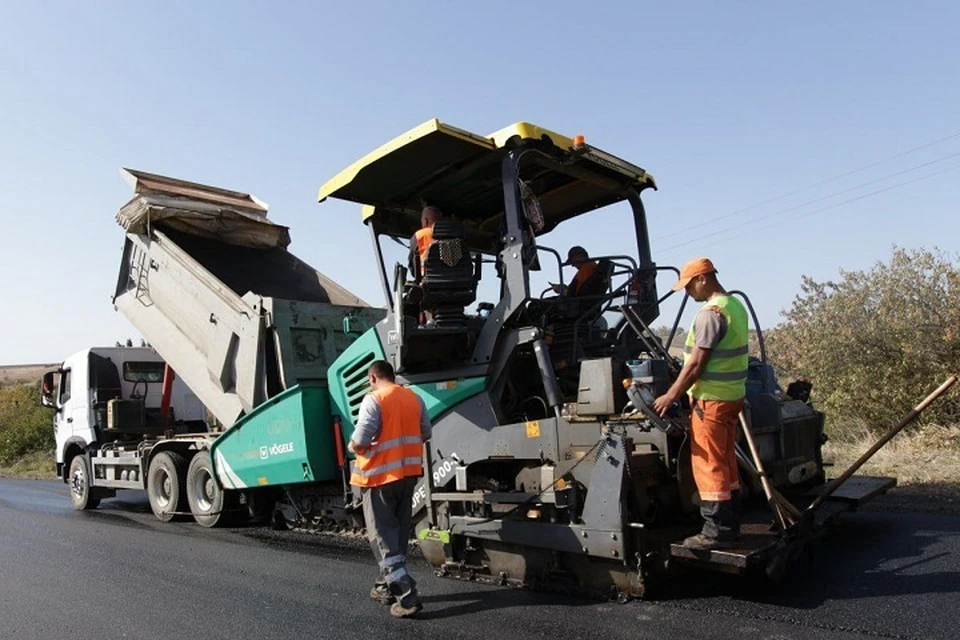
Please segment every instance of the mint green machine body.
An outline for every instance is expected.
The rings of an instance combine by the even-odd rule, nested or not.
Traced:
[[[227,489],[238,489],[320,482],[338,479],[341,472],[338,464],[335,419],[340,419],[343,452],[352,434],[363,397],[369,391],[367,369],[372,362],[385,356],[376,329],[369,329],[345,349],[327,369],[327,381],[303,382],[266,401],[238,421],[212,444],[211,451],[219,481]],[[485,389],[485,378],[469,378],[411,386],[424,401],[430,418],[435,419],[450,408]]]
[[[328,369],[332,412],[341,417],[344,438],[349,439],[355,427],[360,405],[365,394],[369,391],[367,369],[372,362],[385,357],[376,329],[371,329],[350,346]],[[443,380],[438,382],[409,385],[423,399],[430,419],[434,420],[452,407],[484,390],[486,379],[482,377]]]
[[[370,363],[384,355],[375,330],[370,328],[344,348],[326,369],[327,380],[303,382],[264,402],[236,423],[212,444],[211,453],[219,481],[227,489],[285,486],[335,480],[341,472],[338,461],[334,415],[342,419],[340,451],[346,452],[346,444],[352,434],[358,407],[367,390],[367,369]]]
[[[328,389],[321,383],[301,383],[266,401],[234,425],[211,445],[211,452],[221,484],[227,488],[248,488],[334,480],[338,474],[335,438]]]

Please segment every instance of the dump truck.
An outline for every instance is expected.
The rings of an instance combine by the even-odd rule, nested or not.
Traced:
[[[576,138],[521,122],[485,137],[433,119],[372,151],[321,185],[318,198],[355,202],[370,233],[385,307],[372,307],[290,254],[288,229],[268,221],[266,205],[250,195],[128,169],[136,194],[116,215],[127,234],[113,303],[214,415],[219,430],[200,435],[146,434],[152,445],[115,443],[73,452],[87,470],[106,452],[140,457],[139,469],[169,489],[148,492],[155,513],[191,516],[210,527],[253,514],[269,513],[275,525],[311,530],[357,531],[363,528],[357,493],[349,484],[350,456],[346,451],[367,386],[367,367],[377,359],[392,362],[400,381],[422,397],[435,430],[425,449],[425,473],[414,496],[415,534],[426,558],[439,575],[501,584],[565,590],[622,598],[645,597],[658,577],[681,564],[727,572],[777,574],[784,561],[822,534],[829,521],[895,486],[894,478],[855,477],[841,487],[828,486],[822,455],[824,415],[812,404],[808,382],[780,386],[760,342],[750,365],[738,455],[746,501],[742,541],[733,548],[696,552],[678,543],[700,527],[697,491],[692,479],[688,431],[690,407],[682,403],[662,418],[648,405],[673,382],[680,365],[668,350],[687,299],[683,299],[666,342],[651,329],[671,291],[659,294],[657,276],[678,270],[653,261],[642,195],[657,186],[648,171]],[[576,299],[535,288],[537,274],[563,284],[563,247],[551,245],[551,231],[574,218],[604,215],[614,207],[627,212],[633,255],[592,255],[599,267]],[[445,210],[424,258],[390,262],[392,247],[409,245],[425,203]],[[75,496],[84,480],[97,490],[100,477],[63,475]],[[494,291],[490,300],[477,299],[482,290]]]
[[[221,490],[233,476],[216,477],[212,458],[226,430],[233,434],[225,448],[247,447],[246,435],[252,431],[236,424],[241,415],[259,425],[269,420],[269,435],[233,464],[242,476],[251,462],[274,480],[290,476],[287,458],[303,459],[290,482],[330,479],[333,444],[314,422],[329,413],[324,387],[327,365],[367,327],[383,317],[383,311],[370,306],[287,251],[289,230],[266,219],[266,205],[248,194],[212,188],[135,171],[125,172],[137,194],[116,216],[127,231],[114,303],[143,335],[150,337],[151,348],[90,349],[66,360],[59,370],[44,377],[41,403],[56,408],[57,468],[77,509],[94,508],[118,489],[146,489],[152,512],[164,522],[185,514],[208,526],[238,523],[269,510],[269,502],[254,503],[252,493]]]
[[[57,370],[44,373],[41,389],[41,403],[56,410],[53,419],[54,426],[56,471],[71,487],[71,499],[78,508],[95,508],[102,499],[114,496],[117,489],[147,489],[147,470],[141,462],[150,456],[150,447],[159,437],[165,435],[204,439],[208,429],[205,409],[197,397],[182,381],[173,377],[165,363],[151,347],[115,346],[84,349],[67,357]],[[117,455],[132,443],[142,447],[126,455]],[[153,483],[151,489],[163,484]]]

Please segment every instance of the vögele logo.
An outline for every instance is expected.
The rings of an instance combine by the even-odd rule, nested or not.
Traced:
[[[293,441],[288,443],[278,444],[273,444],[269,450],[271,455],[277,455],[291,453],[294,451],[294,445]]]
[[[291,442],[279,444],[275,443],[269,446],[265,445],[260,447],[259,451],[261,459],[266,459],[271,456],[293,453],[295,449],[294,443]]]

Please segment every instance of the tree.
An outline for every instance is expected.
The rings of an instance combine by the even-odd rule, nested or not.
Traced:
[[[669,336],[672,327],[664,325],[652,329],[653,333],[659,337],[662,343],[667,347],[666,342]],[[686,337],[686,330],[682,327],[678,327],[674,337],[673,344],[668,346],[682,348]]]
[[[960,271],[947,255],[938,250],[911,250],[895,247],[888,263],[878,262],[868,271],[841,271],[838,281],[817,282],[804,275],[800,293],[784,316],[788,319],[769,334],[768,349],[782,376],[809,377],[814,383],[814,399],[827,414],[831,431],[839,434],[850,421],[865,421],[872,429],[890,426],[957,368],[960,355]],[[924,421],[950,425],[960,422],[960,403],[955,392],[929,408],[923,417]]]
[[[10,464],[28,452],[52,450],[54,445],[52,422],[52,410],[39,405],[39,385],[18,384],[0,387],[0,464]]]

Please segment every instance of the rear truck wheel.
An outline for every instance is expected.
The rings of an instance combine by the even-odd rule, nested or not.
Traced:
[[[159,452],[151,461],[147,477],[147,490],[149,502],[152,510],[157,518],[162,521],[167,522],[175,518],[178,513],[184,510],[186,491],[186,480],[187,462],[185,457],[177,452],[169,451]]]
[[[231,520],[228,497],[215,478],[210,452],[205,450],[197,453],[190,463],[186,478],[186,493],[189,506],[194,518],[200,525],[208,528],[225,525]]]
[[[75,455],[70,464],[68,475],[68,484],[70,488],[70,495],[73,506],[78,510],[96,509],[100,502],[100,498],[94,496],[94,491],[90,485],[89,467],[86,455]]]

